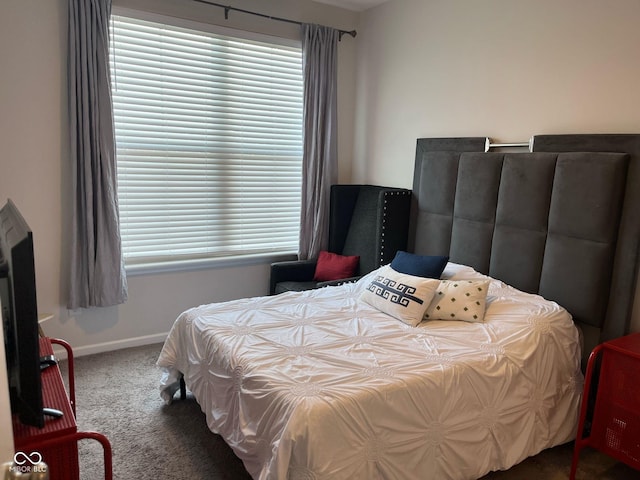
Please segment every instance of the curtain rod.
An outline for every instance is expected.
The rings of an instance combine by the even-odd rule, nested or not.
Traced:
[[[196,2],[218,7],[223,8],[225,12],[225,19],[228,20],[229,15],[229,11],[235,11],[268,19],[283,22],[295,24],[299,25],[303,25],[303,22],[293,20],[279,17],[276,17],[256,12],[234,7],[229,5],[224,5],[219,3],[202,0],[192,0]],[[347,31],[338,29],[339,35],[339,41],[342,37],[345,33],[355,38],[357,34],[356,30]]]

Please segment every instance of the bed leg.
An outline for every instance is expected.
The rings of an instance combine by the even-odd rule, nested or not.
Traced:
[[[186,386],[183,375],[181,375],[180,378],[180,398],[181,400],[185,400],[186,398]]]

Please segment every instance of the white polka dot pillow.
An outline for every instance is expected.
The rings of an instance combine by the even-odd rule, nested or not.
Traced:
[[[442,280],[432,300],[425,313],[424,320],[458,320],[470,322],[482,322],[484,318],[486,303],[486,298],[489,285],[489,280]]]
[[[360,295],[360,299],[382,312],[392,316],[408,325],[416,326],[423,320],[425,312],[431,301],[437,288],[440,284],[440,280],[414,276],[397,272],[388,265],[377,270],[370,281]]]

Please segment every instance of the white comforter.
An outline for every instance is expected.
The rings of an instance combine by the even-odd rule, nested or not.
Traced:
[[[178,387],[180,371],[206,415],[209,429],[220,434],[239,456],[254,479],[353,479],[475,479],[492,470],[505,469],[542,450],[574,438],[583,380],[579,364],[580,355],[579,334],[569,314],[557,304],[516,290],[496,280],[491,281],[485,322],[431,321],[412,328],[357,299],[370,276],[355,284],[206,305],[185,311],[175,322],[157,363],[164,371],[161,383],[162,396],[169,403]],[[469,268],[449,264],[443,278],[477,278],[482,276]]]

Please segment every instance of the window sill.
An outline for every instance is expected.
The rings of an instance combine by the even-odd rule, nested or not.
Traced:
[[[268,264],[280,261],[295,260],[298,256],[293,253],[284,253],[280,254],[264,254],[231,256],[216,258],[186,260],[182,260],[171,262],[163,262],[124,266],[128,277],[133,276],[151,275],[160,273],[181,272],[233,267],[237,267],[260,264]]]

